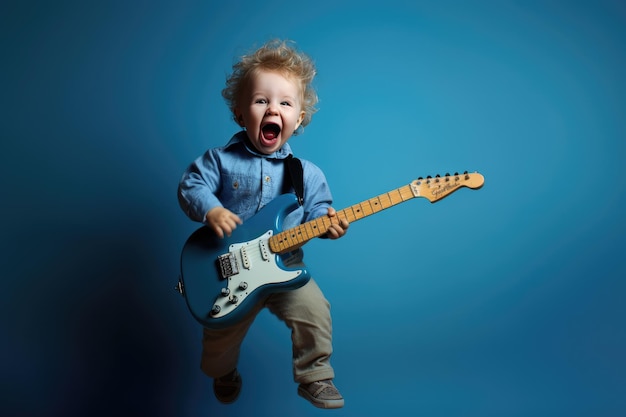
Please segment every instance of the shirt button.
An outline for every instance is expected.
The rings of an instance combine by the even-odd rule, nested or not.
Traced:
[[[266,176],[265,179],[266,182],[270,182],[271,179],[270,176]]]

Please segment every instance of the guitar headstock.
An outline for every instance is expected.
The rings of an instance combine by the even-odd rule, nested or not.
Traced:
[[[413,181],[410,185],[412,191],[415,197],[422,197],[426,198],[431,202],[435,202],[454,192],[463,186],[472,189],[478,189],[482,187],[484,183],[484,177],[478,173],[469,173],[466,171],[462,174],[455,173],[454,175],[446,174],[443,176],[437,175],[434,177],[429,176],[425,178],[421,177]]]

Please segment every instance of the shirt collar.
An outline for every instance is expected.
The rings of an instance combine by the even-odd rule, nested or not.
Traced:
[[[286,143],[279,149],[273,153],[268,155],[260,153],[254,149],[254,148],[249,142],[246,131],[242,130],[234,135],[230,140],[224,148],[227,149],[238,145],[242,147],[249,153],[256,156],[271,159],[285,159],[288,155],[293,154],[290,145]]]

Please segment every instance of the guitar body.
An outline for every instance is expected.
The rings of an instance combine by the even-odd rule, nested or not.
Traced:
[[[261,209],[257,214],[235,229],[231,236],[222,239],[206,226],[197,229],[186,241],[181,256],[181,266],[180,289],[194,318],[207,328],[218,329],[233,325],[246,316],[255,305],[270,294],[299,288],[308,282],[311,274],[304,268],[292,268],[285,266],[283,256],[272,252],[268,246],[269,238],[281,231],[284,218],[298,206],[297,197],[291,193],[280,196]]]

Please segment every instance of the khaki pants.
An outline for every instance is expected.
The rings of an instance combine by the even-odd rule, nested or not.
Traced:
[[[261,309],[266,307],[290,328],[293,348],[293,373],[295,382],[305,384],[316,381],[334,378],[334,372],[330,364],[330,357],[332,353],[332,327],[330,313],[330,305],[313,279],[302,287],[291,291],[273,294],[254,308],[248,316],[235,325],[224,329],[212,330],[204,328],[201,370],[210,377],[217,378],[230,372],[237,366],[242,342],[250,326]]]

